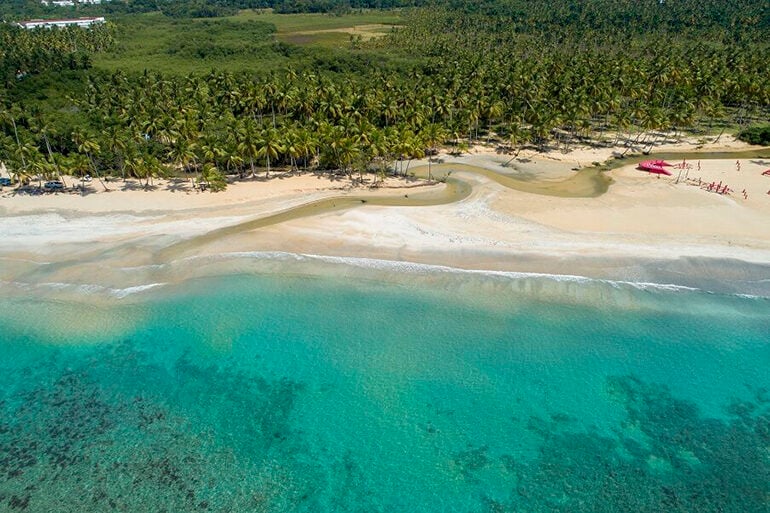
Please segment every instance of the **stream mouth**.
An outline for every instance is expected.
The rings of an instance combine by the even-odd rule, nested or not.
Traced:
[[[565,198],[594,198],[605,194],[614,180],[606,171],[634,164],[650,158],[650,155],[636,155],[629,157],[617,158],[599,167],[586,167],[575,172],[564,180],[539,180],[518,178],[508,174],[474,165],[447,163],[417,166],[409,172],[418,178],[437,180],[446,183],[443,189],[426,191],[412,190],[401,195],[352,195],[336,196],[308,202],[279,212],[218,229],[197,237],[172,244],[158,253],[159,261],[164,262],[177,258],[194,249],[222,238],[293,220],[367,205],[409,207],[444,205],[461,201],[468,197],[473,189],[471,183],[453,173],[466,173],[483,176],[506,188],[526,193]],[[685,152],[655,153],[654,158],[666,160],[749,159],[753,158],[770,159],[770,148],[727,152]]]
[[[366,205],[383,206],[432,206],[458,202],[468,197],[473,189],[468,182],[454,178],[446,178],[445,187],[439,190],[419,191],[410,188],[402,195],[383,196],[371,195],[354,195],[336,196],[313,201],[275,213],[211,231],[204,235],[172,244],[159,253],[160,260],[164,262],[177,257],[193,249],[222,238],[293,220]]]
[[[414,168],[415,176],[427,179],[429,172],[433,178],[441,180],[451,176],[452,172],[466,172],[483,176],[507,188],[523,192],[548,196],[571,198],[586,198],[597,197],[607,192],[613,180],[599,168],[585,168],[575,172],[567,178],[562,180],[541,180],[523,179],[482,167],[463,164],[438,164],[430,166],[430,171],[427,166],[421,166]]]

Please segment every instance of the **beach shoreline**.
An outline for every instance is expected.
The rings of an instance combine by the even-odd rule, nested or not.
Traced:
[[[180,281],[206,273],[187,264],[195,259],[228,259],[227,255],[301,255],[321,259],[352,259],[441,266],[456,270],[525,273],[637,282],[671,284],[722,292],[770,296],[770,258],[770,194],[770,178],[760,172],[770,166],[770,159],[754,158],[697,160],[697,154],[670,177],[658,178],[626,165],[600,174],[611,183],[607,192],[592,196],[584,183],[576,186],[573,159],[584,154],[552,152],[544,156],[520,155],[502,167],[502,157],[490,148],[460,157],[440,156],[442,167],[452,170],[446,183],[428,183],[415,178],[389,178],[379,187],[351,187],[348,180],[317,174],[287,175],[235,184],[223,193],[199,192],[186,183],[160,182],[153,191],[145,191],[133,184],[110,192],[98,192],[99,182],[89,184],[94,191],[84,196],[69,194],[0,197],[0,210],[6,229],[0,245],[0,281],[6,284],[88,284],[92,291],[151,290],[153,284]],[[720,146],[706,146],[702,152],[754,149],[730,139]],[[728,195],[707,191],[706,183],[728,184],[733,191]],[[427,161],[415,162],[411,168],[419,177],[427,172]],[[458,184],[467,187],[468,193],[446,192]],[[540,184],[545,193],[526,192],[532,184]],[[307,207],[315,202],[322,206],[316,209]],[[276,221],[261,222],[273,215]]]

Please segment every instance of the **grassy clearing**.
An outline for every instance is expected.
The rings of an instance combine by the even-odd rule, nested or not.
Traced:
[[[393,25],[377,24],[367,24],[341,28],[293,32],[286,34],[282,34],[278,36],[281,41],[291,44],[300,45],[310,45],[341,48],[350,47],[351,41],[355,40],[360,41],[368,41],[375,38],[384,36],[393,29]]]
[[[262,21],[276,25],[278,36],[283,36],[298,32],[303,32],[350,28],[362,25],[378,24],[387,25],[397,25],[402,21],[400,15],[397,11],[367,11],[360,13],[353,13],[340,16],[325,14],[277,14],[267,11],[243,11],[236,16],[227,19],[243,21],[249,20]]]
[[[351,46],[351,35],[360,36],[362,40],[386,33],[399,21],[399,13],[375,11],[339,16],[323,14],[275,14],[271,12],[243,11],[235,16],[210,19],[175,19],[156,13],[127,16],[114,20],[119,28],[117,50],[108,54],[95,56],[94,64],[97,68],[112,71],[119,69],[136,72],[147,70],[157,70],[172,74],[203,73],[214,70],[263,72],[285,67],[291,62],[310,61],[315,55],[314,49],[335,49],[346,53]],[[278,42],[307,49],[293,49],[278,45]]]

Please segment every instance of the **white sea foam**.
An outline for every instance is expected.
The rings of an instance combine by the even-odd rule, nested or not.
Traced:
[[[108,289],[110,293],[119,299],[121,299],[131,295],[143,292],[149,290],[164,286],[167,284],[163,282],[158,282],[156,283],[152,283],[123,288],[116,289],[112,288]]]
[[[737,293],[733,296],[744,299],[761,300],[765,300],[770,299],[768,296],[757,295],[749,294]]]
[[[165,264],[145,264],[147,265],[132,266],[128,266],[120,267],[119,270],[124,271],[130,271],[153,270],[162,269],[168,266]]]
[[[397,272],[406,274],[431,275],[442,274],[471,275],[502,278],[512,280],[524,280],[539,279],[557,282],[584,284],[600,284],[618,289],[631,288],[644,291],[679,292],[710,292],[699,288],[670,283],[641,282],[595,278],[579,275],[473,269],[466,269],[440,265],[401,261],[356,257],[333,256],[270,251],[250,251],[221,253],[216,255],[186,257],[182,260],[203,260],[250,259],[302,262],[319,262],[347,266],[355,268]]]
[[[526,289],[530,283],[549,282],[556,284],[595,285],[621,291],[629,291],[633,290],[672,293],[699,293],[725,295],[748,299],[767,299],[767,296],[741,293],[718,293],[700,288],[678,284],[606,279],[579,275],[474,269],[466,269],[440,265],[370,258],[320,255],[274,251],[249,251],[245,252],[225,252],[212,255],[190,256],[176,261],[185,263],[194,262],[205,264],[243,259],[265,262],[310,264],[314,263],[327,264],[341,268],[379,271],[391,275],[432,277],[449,276],[475,276],[498,279],[502,282],[521,283]],[[82,284],[62,282],[47,282],[33,283],[13,281],[0,281],[0,287],[11,287],[24,290],[44,289],[70,292],[86,295],[106,295],[119,299],[167,285],[167,282],[156,282],[121,288],[111,287],[95,284]],[[142,266],[121,268],[122,270],[166,268],[170,264],[150,264]],[[575,289],[556,288],[550,292],[558,294],[559,289],[563,292],[574,293]],[[202,267],[200,276],[206,276],[206,269]],[[532,291],[540,291],[536,284]]]
[[[57,291],[63,291],[86,295],[102,294],[114,297],[118,299],[122,299],[135,294],[167,285],[165,282],[150,283],[122,288],[109,287],[96,284],[82,284],[62,282],[49,282],[33,283],[14,281],[0,281],[0,287],[9,287],[28,291],[38,289],[45,289]]]

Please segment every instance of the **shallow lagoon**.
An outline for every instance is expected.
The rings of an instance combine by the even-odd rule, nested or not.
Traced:
[[[304,274],[295,268],[290,273],[226,274],[160,287],[119,301],[87,302],[50,297],[41,291],[4,296],[0,354],[0,511],[496,511],[721,511],[766,512],[770,495],[770,303],[768,299],[714,294],[681,288],[647,287],[588,280],[564,282],[551,277],[440,273],[386,281]]]

